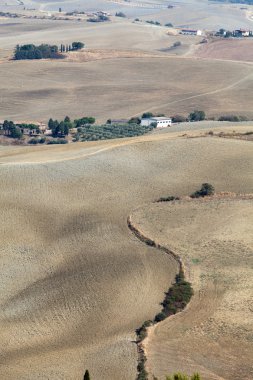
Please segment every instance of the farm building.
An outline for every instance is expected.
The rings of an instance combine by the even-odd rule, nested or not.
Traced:
[[[237,29],[239,30],[234,30],[233,32],[233,36],[238,37],[247,37],[252,36],[252,32],[253,31],[249,30]]]
[[[201,30],[185,29],[181,29],[180,34],[187,35],[189,35],[202,36],[203,32]]]
[[[171,118],[161,117],[153,117],[151,118],[142,118],[141,121],[141,125],[144,126],[149,126],[154,123],[155,125],[156,123],[157,128],[165,128],[172,125],[172,120]]]

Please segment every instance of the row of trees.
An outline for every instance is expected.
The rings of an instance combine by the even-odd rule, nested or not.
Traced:
[[[65,44],[66,45],[62,44],[60,46],[60,52],[62,53],[72,51],[77,51],[83,49],[85,46],[85,44],[81,42],[72,42],[72,44],[71,45]]]
[[[60,48],[56,45],[43,44],[39,45],[30,44],[20,45],[16,45],[14,52],[14,60],[24,60],[47,59],[55,59],[63,57],[62,53],[70,51],[76,51],[82,49],[85,45],[81,42],[74,42],[70,45],[61,45]]]

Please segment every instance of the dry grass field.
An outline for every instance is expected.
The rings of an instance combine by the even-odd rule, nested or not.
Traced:
[[[252,51],[253,41],[250,39],[230,39],[226,40],[218,40],[210,42],[211,43],[201,45],[196,51],[195,54],[196,57],[214,59],[218,59],[240,61],[244,61],[253,62],[253,55]]]
[[[23,380],[47,379],[81,379],[85,368],[89,368],[94,380],[134,380],[136,374],[136,346],[132,342],[135,337],[134,331],[145,320],[153,317],[160,310],[159,302],[163,299],[163,294],[173,280],[178,265],[169,257],[141,243],[128,231],[126,219],[135,209],[165,194],[188,194],[208,179],[218,190],[252,192],[252,142],[211,138],[188,139],[180,137],[181,133],[171,131],[140,137],[135,139],[73,145],[63,147],[0,147],[1,190],[0,204],[2,216],[0,227],[1,231],[0,257],[2,292],[0,313],[1,373],[2,379],[11,380],[18,377]],[[250,222],[247,231],[244,231],[246,221],[241,220],[240,236],[246,235],[244,243],[230,243],[231,236],[223,235],[228,251],[220,262],[225,264],[231,251],[231,266],[240,252],[241,264],[234,267],[231,276],[232,291],[237,291],[236,280],[240,273],[249,275],[250,263]],[[224,249],[214,232],[212,249],[189,256],[191,279],[198,295],[198,265],[193,265],[191,258],[213,265],[212,253],[217,255]],[[167,350],[167,332],[158,344],[155,340],[149,347],[149,367],[163,375],[167,365],[168,370],[176,368],[172,354],[170,362],[165,354],[157,361],[155,351],[160,358],[160,351],[156,350],[157,344]],[[198,360],[189,365],[183,360],[177,364],[186,370],[201,369],[205,380],[216,379],[212,373],[220,373],[220,378],[231,379],[222,375],[226,364],[224,361],[228,356],[216,358],[217,372],[210,366],[209,373]],[[186,247],[185,237],[188,236],[189,250],[200,245],[187,234],[187,221],[194,217],[190,203],[188,216],[184,223],[179,219],[176,229],[178,234],[168,242]],[[232,233],[240,222],[230,222],[238,212],[237,203],[229,204],[227,209],[222,202],[219,215],[227,215],[226,228]],[[206,325],[198,330],[190,317],[191,329],[187,329],[188,320],[176,328],[179,336],[185,328],[190,340],[196,329],[200,342],[202,334],[209,334]],[[246,349],[245,337],[250,326],[243,322],[246,312],[234,322],[241,326],[243,340],[242,349]],[[242,203],[244,218],[251,218],[251,202]],[[137,221],[145,225],[153,220],[149,215],[149,205],[143,218]],[[191,227],[202,225],[200,238],[203,236],[204,245],[206,230],[202,218]],[[159,228],[160,218],[155,219],[163,241],[167,241],[167,233],[163,234],[163,222]],[[229,272],[229,268],[222,269],[221,264],[211,270],[218,274]],[[161,208],[161,221],[164,221],[165,228],[171,219],[165,218]],[[218,322],[213,326],[210,320],[210,329],[217,335]],[[218,206],[209,209],[215,220]],[[201,341],[210,348],[209,335]],[[201,357],[202,353],[195,344],[195,355]],[[244,276],[242,280],[246,290],[249,281]],[[197,310],[194,306],[198,299],[194,299],[189,310]],[[219,315],[225,314],[226,299]],[[209,301],[202,296],[203,309]],[[244,360],[236,359],[239,370]],[[175,353],[181,351],[174,340]],[[232,347],[239,337],[229,341]],[[252,348],[250,341],[248,343],[248,356]],[[249,367],[245,367],[244,373],[249,376]],[[248,129],[249,127],[233,127],[233,129]],[[213,313],[218,313],[215,301]],[[197,214],[201,218],[206,212]],[[171,209],[176,216],[177,209]],[[212,291],[212,286],[205,291]],[[216,245],[220,251],[215,252]]]
[[[196,108],[205,110],[209,116],[235,112],[253,117],[250,94],[252,90],[253,69],[251,65],[240,63],[195,60],[175,57],[165,58],[154,57],[150,58],[116,58],[84,62],[45,61],[41,62],[5,62],[0,65],[1,69],[0,75],[1,87],[5,94],[1,99],[1,117],[17,120],[38,120],[47,121],[50,117],[63,119],[67,114],[72,118],[80,117],[86,114],[95,116],[99,121],[105,121],[110,118],[130,117],[148,110],[156,112],[163,112],[169,115],[177,113],[182,113],[186,114]]]
[[[252,228],[253,218],[253,199],[248,200],[232,199],[182,201],[174,204],[154,204],[137,211],[133,216],[133,221],[146,235],[163,245],[168,247],[181,256],[186,266],[188,277],[193,284],[195,295],[188,308],[181,314],[170,318],[151,329],[149,336],[145,343],[148,360],[147,368],[161,380],[166,374],[181,371],[188,373],[199,372],[206,379],[211,380],[252,379],[253,375],[252,358],[253,347],[252,330],[253,332],[252,309],[253,232]],[[247,184],[252,187],[252,176]]]

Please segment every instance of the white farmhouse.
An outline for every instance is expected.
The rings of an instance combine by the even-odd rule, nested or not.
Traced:
[[[203,34],[202,30],[186,29],[181,29],[181,30],[180,34],[187,35],[189,35],[202,36]]]
[[[153,123],[155,123],[158,129],[159,128],[164,128],[168,127],[172,125],[172,120],[171,118],[163,117],[154,117],[150,118],[142,118],[141,121],[141,125],[144,126],[149,126]]]

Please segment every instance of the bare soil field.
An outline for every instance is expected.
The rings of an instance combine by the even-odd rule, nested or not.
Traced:
[[[0,332],[1,352],[0,371],[3,379],[8,380],[18,377],[23,380],[51,379],[77,380],[82,378],[85,368],[89,368],[93,380],[134,380],[136,375],[136,346],[132,342],[135,338],[134,330],[145,320],[151,318],[159,311],[164,292],[173,280],[178,268],[172,258],[141,243],[128,231],[127,218],[138,207],[146,205],[165,194],[189,194],[208,179],[219,190],[251,193],[253,184],[252,169],[252,147],[250,142],[236,140],[207,138],[199,139],[190,139],[178,137],[169,128],[167,132],[130,139],[56,147],[0,147],[1,166],[0,205],[2,212],[0,228],[1,239],[0,248],[1,284]],[[227,254],[220,262],[229,260],[229,254],[233,255],[232,266],[239,250],[242,264],[235,267],[231,275],[231,290],[237,291],[234,274],[244,280],[245,290],[248,285],[247,279],[250,269],[245,266],[245,260],[250,263],[250,224],[245,232],[245,224],[251,214],[250,203],[243,203],[240,235],[245,236],[244,243],[231,245],[225,235]],[[171,241],[181,247],[185,244],[184,236],[189,236],[189,253],[193,244],[187,231],[187,225],[199,227],[205,243],[204,211],[195,224],[180,219],[177,229],[178,235]],[[198,251],[192,257],[213,263],[212,253],[223,251],[222,245],[214,233],[213,250]],[[243,303],[245,322],[235,319],[236,326],[241,326],[242,350],[246,350],[245,336],[248,336],[248,312]],[[228,216],[225,226],[233,232],[238,225],[231,215],[237,208],[225,207],[222,203],[220,213]],[[198,370],[197,360],[189,367],[177,358],[180,369]],[[198,275],[191,268],[191,279],[198,295]],[[170,363],[160,360],[158,374],[163,373]],[[214,379],[211,365],[210,372],[204,371],[204,380]],[[188,326],[187,318],[185,324],[177,325],[177,335]],[[218,367],[227,368],[224,359],[217,359]],[[169,345],[179,350],[174,336]],[[216,202],[210,213],[216,221]],[[207,300],[201,295],[200,302],[204,310]],[[200,357],[202,353],[198,348],[194,341],[195,354]],[[167,358],[167,332],[165,338],[165,353],[161,356]],[[209,333],[206,327],[197,331],[201,341],[201,332]],[[149,368],[156,368],[151,359],[155,353],[150,355]],[[140,222],[152,220],[147,213]],[[167,242],[167,233],[163,234],[163,223],[160,233]],[[197,310],[194,299],[189,310]],[[150,352],[157,347],[155,342],[149,346]],[[245,367],[243,374],[249,375],[249,367]],[[220,264],[215,273],[223,273]],[[164,219],[164,227],[172,219]],[[189,212],[183,204],[183,214]],[[211,348],[208,339],[206,350]],[[250,355],[251,344],[249,339],[248,347]],[[223,291],[219,282],[219,293]],[[229,303],[223,304],[229,310]],[[226,311],[222,307],[221,316]],[[244,302],[244,296],[238,302]]]
[[[237,61],[244,61],[253,62],[253,51],[252,53],[253,40],[249,38],[250,39],[224,39],[220,40],[212,41],[206,44],[199,45],[199,48],[195,50],[195,55],[196,57],[212,59],[232,60]]]
[[[0,78],[2,91],[6,94],[1,99],[1,117],[16,120],[30,120],[47,121],[50,117],[63,119],[67,114],[74,119],[86,115],[93,115],[100,121],[104,122],[109,118],[131,117],[146,111],[162,112],[169,115],[180,113],[186,114],[195,109],[204,109],[209,116],[235,112],[249,117],[253,117],[251,93],[253,74],[251,65],[240,63],[204,61],[173,57],[167,58],[147,58],[143,56],[142,58],[124,58],[110,59],[87,62],[42,61],[38,62],[5,62],[1,64]]]

